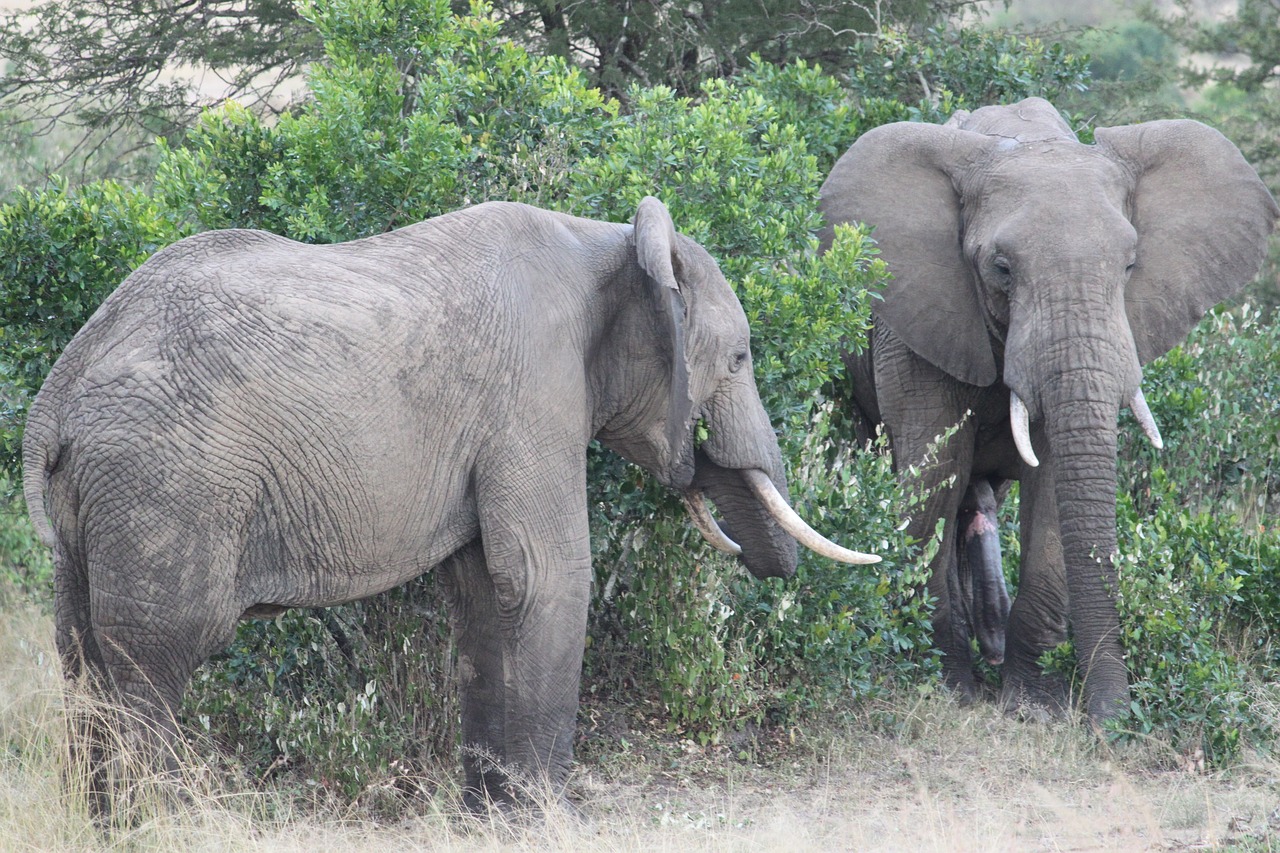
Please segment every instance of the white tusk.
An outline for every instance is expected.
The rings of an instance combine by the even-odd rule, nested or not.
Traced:
[[[1163,449],[1163,440],[1153,415],[1146,402],[1140,386],[1135,392],[1130,402],[1130,407],[1143,431],[1153,446],[1158,450]]]
[[[791,508],[768,476],[758,469],[747,469],[742,471],[742,475],[756,496],[784,530],[800,544],[819,554],[841,562],[856,564],[869,564],[881,562],[879,556],[852,551],[830,541],[814,530]]]
[[[682,496],[687,511],[694,525],[708,543],[720,551],[731,556],[739,556],[742,552],[741,547],[724,533],[709,511],[702,490],[691,489]]]
[[[1027,408],[1017,394],[1010,391],[1010,417],[1014,441],[1020,455],[1026,464],[1032,467],[1039,467],[1039,461],[1034,452],[1029,432],[1029,417]]]

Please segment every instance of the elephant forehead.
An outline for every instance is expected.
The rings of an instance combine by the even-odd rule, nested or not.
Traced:
[[[1132,180],[1124,168],[1087,146],[1071,145],[1042,149],[1038,146],[1020,146],[1018,151],[1000,152],[963,176],[959,186],[966,228],[984,230],[994,227],[997,221],[1015,217],[1041,229],[1069,223],[1073,230],[1086,227],[1089,221],[1111,221],[1115,215],[1125,219]]]
[[[1075,199],[1099,196],[1112,201],[1123,200],[1133,180],[1127,170],[1094,146],[1083,145],[1073,141],[1030,143],[996,149],[975,173],[971,173],[971,180],[985,185],[987,196],[996,191],[1018,195],[1043,197],[1045,193],[1064,192],[1059,196],[1044,199],[1068,207]]]
[[[690,341],[721,340],[728,344],[738,338],[745,338],[748,333],[748,324],[743,307],[727,281],[717,269],[709,269],[693,287],[682,286],[681,291],[685,298],[690,326]]]

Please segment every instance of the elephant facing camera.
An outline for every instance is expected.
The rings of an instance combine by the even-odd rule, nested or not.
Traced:
[[[1001,658],[1002,701],[1010,711],[1027,705],[1060,710],[1069,704],[1065,680],[1041,672],[1036,660],[1071,636],[1081,668],[1085,711],[1094,722],[1116,717],[1128,709],[1128,681],[1115,598],[1117,418],[1128,406],[1154,447],[1164,443],[1141,388],[1142,366],[1180,343],[1210,307],[1237,294],[1260,269],[1280,208],[1233,143],[1199,121],[1173,120],[1095,129],[1093,144],[1083,144],[1049,101],[1032,99],[955,114],[945,125],[898,122],[865,132],[837,162],[821,190],[823,249],[830,247],[835,224],[858,221],[870,224],[892,277],[874,308],[869,348],[844,358],[855,386],[851,406],[867,431],[884,424],[897,470],[923,502],[909,521],[910,534],[923,541],[944,520],[943,541],[931,566],[930,593],[935,597],[934,642],[943,653],[944,679],[964,698],[977,692],[969,639],[977,628],[984,656]],[[999,590],[974,584],[996,558],[971,531],[975,515],[963,505],[972,483],[1019,481],[1019,592],[1009,608],[1001,655],[995,653],[997,618],[978,618],[984,606],[999,611]],[[935,465],[919,467],[933,441],[954,428]]]
[[[474,807],[525,807],[520,790],[563,792],[569,771],[592,572],[586,491],[587,447],[593,437],[683,492],[700,529],[760,578],[794,573],[799,542],[842,560],[875,561],[822,539],[791,510],[778,442],[753,380],[746,314],[709,253],[676,231],[664,204],[647,197],[630,224],[597,222],[512,203],[489,202],[370,238],[334,245],[305,245],[257,230],[214,231],[187,238],[152,256],[109,296],[61,354],[29,411],[24,441],[24,491],[36,530],[55,553],[57,643],[66,677],[91,684],[114,715],[72,722],[72,743],[96,815],[106,821],[131,778],[117,774],[113,743],[128,742],[148,771],[173,767],[174,714],[195,668],[232,640],[238,620],[289,608],[336,605],[388,590],[432,569],[441,572],[458,652],[466,801]],[[700,417],[715,438],[694,449],[694,423]],[[729,540],[708,511],[708,496],[734,532]]]

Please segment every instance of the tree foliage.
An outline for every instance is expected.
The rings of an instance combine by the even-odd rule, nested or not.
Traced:
[[[158,3],[141,0],[47,0],[29,10],[0,17],[0,118],[23,123],[28,132],[43,133],[59,122],[106,134],[86,133],[81,142],[92,147],[109,138],[129,138],[144,146],[155,136],[179,136],[210,99],[201,88],[211,86],[219,97],[238,99],[266,107],[278,107],[288,81],[320,53],[320,40],[296,11],[293,0],[176,0]]]
[[[326,37],[304,4],[288,0],[181,0],[156,4],[144,0],[47,0],[28,11],[0,16],[0,119],[16,146],[24,136],[71,124],[84,132],[66,159],[72,163],[103,148],[99,172],[119,168],[121,145],[145,146],[154,135],[177,140],[204,107],[228,98],[239,102],[262,117],[287,107],[294,85],[309,65],[324,58]],[[492,6],[505,39],[538,55],[557,56],[585,73],[587,85],[624,100],[631,85],[671,87],[683,95],[696,95],[704,81],[747,70],[754,55],[776,65],[801,60],[838,72],[851,66],[847,45],[855,35],[875,32],[888,25],[911,29],[941,23],[959,9],[975,5],[975,0],[670,0],[590,4],[572,0],[498,0]],[[469,0],[451,0],[451,11],[465,17]]]
[[[1056,102],[1060,95],[1086,90],[1089,78],[1087,55],[1071,52],[1064,44],[1002,30],[941,28],[928,29],[922,38],[894,28],[854,41],[850,54],[854,65],[848,74],[852,90],[860,97],[862,111],[875,123],[893,120],[944,122],[958,109],[972,110],[990,104],[1007,103],[1034,95]]]
[[[671,86],[680,94],[695,95],[705,80],[732,76],[749,68],[754,56],[774,65],[800,60],[836,73],[852,67],[847,45],[857,36],[872,33],[891,24],[910,29],[941,23],[962,8],[974,5],[970,0],[747,0],[660,0],[653,2],[583,3],[572,0],[539,0],[535,3],[501,0],[494,5],[504,22],[504,33],[536,52],[557,55],[584,70],[590,83],[615,96],[624,96],[631,84]]]

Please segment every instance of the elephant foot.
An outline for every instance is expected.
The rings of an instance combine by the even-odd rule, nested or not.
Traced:
[[[971,667],[967,667],[963,670],[944,667],[942,683],[961,706],[970,706],[979,700],[981,692],[977,679]]]
[[[1000,704],[1005,714],[1034,722],[1047,722],[1065,717],[1071,707],[1071,696],[1070,685],[1065,677],[1055,674],[1039,674],[1029,678],[1006,673],[1001,693]]]
[[[563,796],[529,797],[514,797],[508,793],[500,798],[492,796],[486,791],[468,787],[462,794],[463,813],[458,822],[464,826],[472,826],[484,830],[500,827],[515,831],[540,830],[550,826],[589,833],[595,829],[594,821],[587,817],[577,805]]]
[[[471,747],[465,750],[465,760],[469,766],[461,797],[464,813],[468,818],[485,824],[524,829],[553,824],[559,826],[586,826],[587,820],[568,798],[565,780],[555,781],[541,774],[528,774],[515,767],[506,766],[482,749]]]

